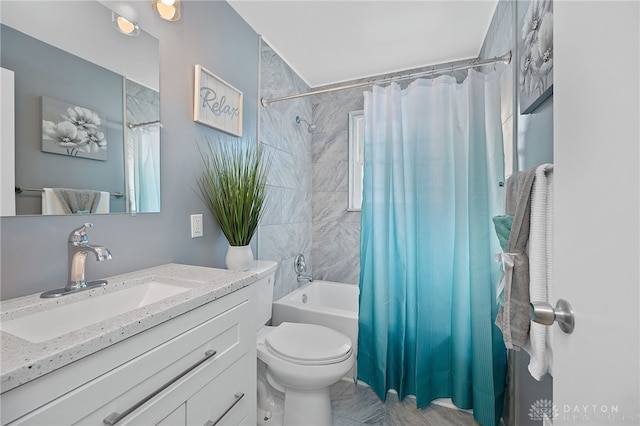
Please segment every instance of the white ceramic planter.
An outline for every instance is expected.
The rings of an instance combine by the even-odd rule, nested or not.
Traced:
[[[225,261],[228,270],[232,270],[245,271],[251,268],[254,260],[254,256],[250,245],[245,246],[229,246]]]

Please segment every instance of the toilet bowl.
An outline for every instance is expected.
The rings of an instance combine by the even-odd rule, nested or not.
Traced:
[[[285,322],[276,327],[265,326],[271,319],[274,281],[277,262],[257,261],[250,271],[258,276],[257,282],[252,285],[252,296],[256,314],[258,378],[258,425],[306,426],[331,426],[332,420],[329,386],[337,382],[353,367],[355,360],[351,340],[342,333],[327,327],[311,324]]]
[[[264,411],[257,414],[261,424],[280,424],[280,417],[284,426],[323,425],[332,425],[332,419],[329,386],[341,379],[354,365],[354,356],[350,339],[338,331],[318,325],[285,322],[277,327],[264,327],[259,330],[257,341],[257,349],[258,359],[266,365],[265,377],[270,389],[262,389],[268,395],[259,395],[259,406]],[[271,393],[284,394],[284,402],[281,410],[276,405],[277,397],[273,397]],[[271,407],[268,412],[263,407]]]

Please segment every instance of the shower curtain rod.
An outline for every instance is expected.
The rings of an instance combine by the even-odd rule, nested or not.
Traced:
[[[261,98],[261,104],[265,107],[269,104],[275,102],[299,98],[313,95],[327,93],[354,88],[370,86],[388,83],[426,76],[432,76],[449,72],[474,68],[485,65],[494,64],[498,62],[510,63],[512,58],[512,53],[509,51],[503,55],[483,60],[475,59],[471,60],[466,64],[462,64],[436,68],[435,66],[431,69],[427,71],[392,77],[384,79],[370,81],[366,82],[356,83],[325,89],[270,99],[265,98]]]
[[[144,127],[152,125],[157,124],[161,127],[163,126],[159,120],[155,120],[155,121],[144,122],[138,123],[128,123],[127,126],[129,129],[133,129],[141,127]]]

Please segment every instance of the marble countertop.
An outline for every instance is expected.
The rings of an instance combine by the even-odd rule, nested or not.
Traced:
[[[254,283],[259,277],[256,267],[246,272],[178,264],[168,264],[134,272],[105,278],[108,282],[107,286],[56,298],[46,299],[40,298],[40,293],[0,302],[0,390],[4,392],[89,355],[193,309]],[[189,290],[142,307],[43,342],[33,343],[19,338],[7,332],[1,330],[2,321],[7,321],[37,312],[124,289],[141,283],[160,279],[165,282],[175,279],[182,286],[188,286]]]

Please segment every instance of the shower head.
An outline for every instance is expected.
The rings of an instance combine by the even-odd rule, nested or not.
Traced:
[[[310,123],[306,120],[300,117],[301,116],[296,116],[296,120],[295,118],[297,124],[300,124],[301,121],[307,124],[307,131],[311,133],[315,131],[317,128],[318,127],[314,124]]]

